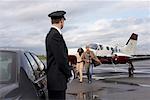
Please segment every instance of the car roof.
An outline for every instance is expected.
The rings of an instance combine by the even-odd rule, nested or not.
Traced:
[[[6,51],[19,52],[28,52],[28,51],[21,48],[16,48],[10,47],[8,48],[4,47],[0,47],[0,51]]]
[[[24,67],[25,65],[24,64],[26,64],[24,63],[24,56],[23,55],[24,53],[29,52],[30,52],[24,49],[20,48],[9,47],[9,48],[6,48],[6,47],[0,47],[0,51],[4,51],[4,52],[14,52],[18,54],[18,57],[20,57],[20,61],[19,61],[22,66],[19,66],[22,67],[23,69],[27,69]],[[23,67],[22,67],[23,66]]]

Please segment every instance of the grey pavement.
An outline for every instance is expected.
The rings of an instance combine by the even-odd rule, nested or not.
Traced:
[[[134,63],[135,67],[135,73],[134,77],[129,78],[128,75],[127,71],[128,67],[127,65],[118,65],[114,66],[110,65],[102,65],[95,68],[94,67],[93,74],[93,80],[92,84],[87,83],[87,79],[84,71],[84,78],[83,83],[79,83],[79,81],[80,80],[76,79],[71,83],[68,84],[67,95],[66,93],[67,99],[68,100],[150,100],[150,61],[141,61],[143,62]]]
[[[79,83],[79,80],[77,79],[75,79],[72,83],[68,84],[67,95],[67,100],[150,100],[150,86],[149,88],[150,83],[150,79],[146,78],[131,78],[125,77],[123,78],[113,78],[101,80],[93,80],[93,83],[91,84],[87,83],[87,79],[85,77],[83,83]],[[143,86],[141,85],[138,84],[143,84]]]

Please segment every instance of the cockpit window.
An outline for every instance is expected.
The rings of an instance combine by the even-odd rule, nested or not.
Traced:
[[[91,44],[90,43],[89,48],[96,50],[97,50],[98,47],[97,44]]]
[[[11,83],[16,81],[16,71],[17,73],[16,69],[17,69],[16,53],[12,52],[4,51],[0,51],[0,83]]]

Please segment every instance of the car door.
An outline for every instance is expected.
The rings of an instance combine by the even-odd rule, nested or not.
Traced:
[[[42,96],[43,98],[45,94],[46,84],[46,77],[45,73],[44,68],[45,67],[41,60],[39,60],[39,59],[35,54],[28,52],[24,54],[27,56],[25,57],[27,57],[30,64],[34,73],[35,79],[33,82],[34,83],[36,88],[37,88],[38,92],[38,95]]]

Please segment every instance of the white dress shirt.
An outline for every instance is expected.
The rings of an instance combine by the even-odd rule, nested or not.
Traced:
[[[62,36],[62,34],[61,30],[57,27],[53,25],[50,27],[55,28]]]

